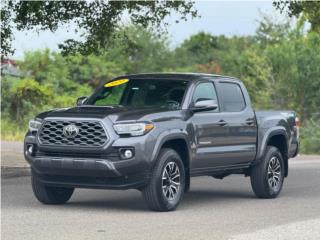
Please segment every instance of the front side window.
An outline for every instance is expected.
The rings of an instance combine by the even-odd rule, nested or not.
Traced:
[[[217,98],[215,90],[213,84],[210,82],[204,82],[206,83],[201,83],[198,85],[197,85],[193,95],[193,101],[194,103],[199,101],[206,100],[217,100]]]
[[[122,106],[134,108],[151,108],[155,107],[160,108],[166,108],[170,110],[175,110],[180,109],[185,91],[187,86],[188,81],[160,79],[125,79],[121,80],[115,80],[106,84],[95,93],[88,99],[87,104],[99,106]]]
[[[223,83],[219,83],[219,87],[218,88],[219,92],[219,96],[220,102],[222,106],[222,111],[229,112],[237,112],[242,111],[245,107],[246,106],[243,94],[239,85],[235,83],[231,83],[221,82]]]

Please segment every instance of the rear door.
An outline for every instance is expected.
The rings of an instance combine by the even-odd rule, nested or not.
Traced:
[[[257,128],[254,111],[251,106],[250,100],[246,91],[244,85],[239,81],[219,80],[221,81],[217,81],[217,90],[219,102],[221,107],[220,111],[222,115],[222,119],[226,124],[225,126],[228,130],[228,135],[225,140],[225,152],[223,156],[226,165],[231,165],[248,163],[254,159],[256,151]]]

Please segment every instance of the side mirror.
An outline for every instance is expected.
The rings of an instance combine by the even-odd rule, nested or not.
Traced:
[[[76,105],[79,106],[83,105],[88,98],[84,96],[83,97],[79,97],[76,102]]]
[[[197,101],[191,109],[194,112],[207,111],[214,110],[218,108],[218,104],[216,100],[199,100],[201,101]]]

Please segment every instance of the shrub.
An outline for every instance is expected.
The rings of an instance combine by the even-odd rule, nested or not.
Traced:
[[[27,124],[18,125],[16,122],[1,118],[1,140],[14,141],[23,141],[23,139],[28,127]]]
[[[301,153],[308,154],[320,154],[320,119],[316,120],[315,119],[311,119],[311,120],[304,122],[303,126],[301,128],[301,132],[300,130],[301,136]]]

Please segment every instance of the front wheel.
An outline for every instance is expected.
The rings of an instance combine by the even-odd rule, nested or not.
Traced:
[[[40,181],[34,173],[32,173],[31,180],[32,184],[32,188],[35,196],[38,200],[39,201],[45,204],[63,204],[67,202],[71,197],[73,193],[74,189],[75,188],[71,188],[55,187],[47,186]]]
[[[151,210],[160,211],[171,211],[175,209],[178,205],[182,197],[185,187],[185,171],[183,163],[179,155],[174,150],[165,148],[161,150],[155,167],[153,171],[152,177],[149,183],[142,191],[143,197]]]
[[[276,147],[272,146],[268,146],[266,150],[266,154],[259,164],[255,165],[251,170],[251,182],[252,188],[256,196],[260,198],[274,198],[278,196],[282,189],[284,178],[284,167],[283,158],[280,152]]]

